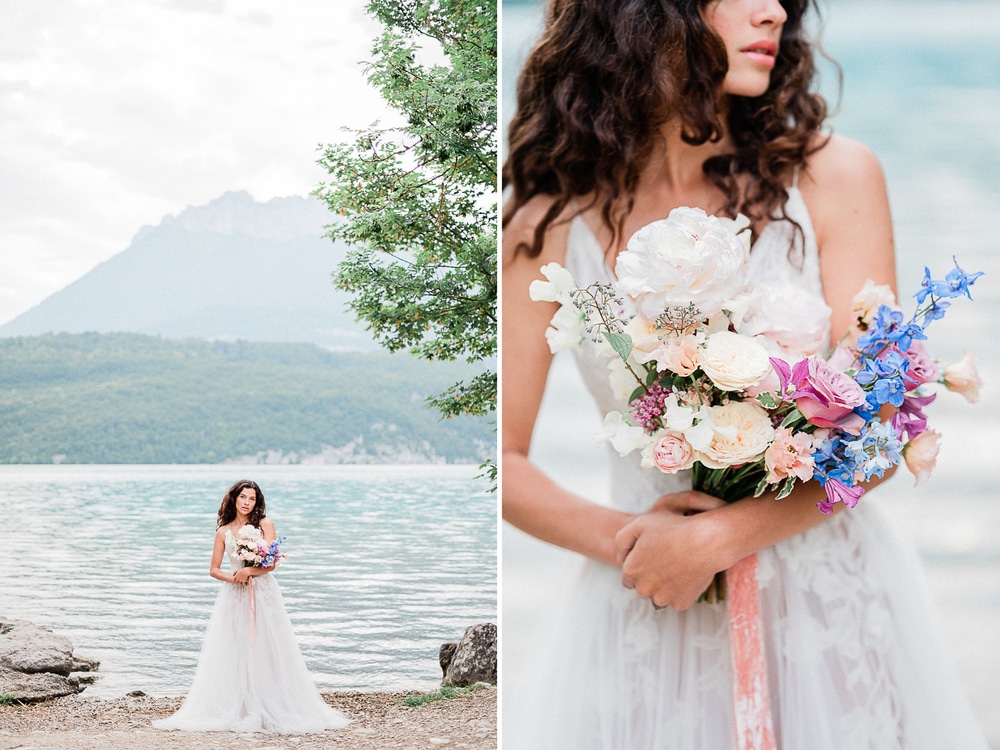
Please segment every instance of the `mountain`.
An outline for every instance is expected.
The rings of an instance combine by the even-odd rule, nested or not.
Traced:
[[[314,198],[285,197],[258,204],[246,192],[229,192],[204,206],[187,208],[177,216],[167,216],[158,226],[141,228],[127,249],[95,267],[88,274],[0,328],[0,337],[27,336],[53,332],[131,332],[175,338],[194,337],[213,340],[305,342],[336,350],[375,350],[377,346],[347,308],[349,296],[332,285],[330,276],[344,255],[345,247],[324,237],[324,226],[334,219],[322,203]]]

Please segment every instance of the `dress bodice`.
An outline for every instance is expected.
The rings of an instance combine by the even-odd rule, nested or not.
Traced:
[[[227,528],[225,535],[225,549],[227,558],[230,566],[230,570],[234,572],[242,567],[241,564],[236,556],[236,549],[235,536],[231,530]]]
[[[786,219],[771,220],[764,228],[752,246],[748,266],[750,276],[753,281],[783,281],[792,283],[822,299],[822,287],[815,231],[803,197],[797,187],[791,186],[785,208]],[[641,467],[638,451],[622,457],[608,446],[612,467],[613,502],[617,507],[634,512],[645,510],[659,495],[690,487],[690,478],[687,472],[671,475]],[[608,283],[614,281],[614,273],[608,265],[601,245],[583,218],[578,215],[571,222],[568,234],[565,265],[579,286],[585,286],[594,282]],[[628,407],[611,389],[606,357],[599,353],[589,340],[585,340],[582,347],[574,351],[583,380],[594,398],[602,415],[614,410],[623,411]]]

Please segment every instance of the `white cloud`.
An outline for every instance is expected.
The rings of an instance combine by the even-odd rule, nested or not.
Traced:
[[[336,2],[248,0],[5,0],[0,6],[0,236],[0,323],[8,321],[125,247],[139,228],[190,205],[201,205],[229,190],[246,190],[258,200],[312,191],[325,176],[316,163],[318,144],[346,139],[344,128],[360,128],[385,115],[383,102],[365,80],[362,67],[380,27],[364,13],[365,0],[340,0]]]

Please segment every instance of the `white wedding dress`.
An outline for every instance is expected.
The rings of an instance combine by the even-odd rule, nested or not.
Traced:
[[[914,548],[900,539],[880,508],[875,491],[852,510],[845,511],[806,532],[760,552],[758,573],[771,708],[778,747],[784,750],[985,750],[986,744],[931,625]],[[541,667],[530,683],[539,694],[517,703],[530,715],[504,718],[518,736],[516,750],[730,750],[735,747],[732,676],[727,605],[696,604],[687,611],[654,610],[649,601],[622,587],[619,568],[587,559],[551,622],[552,634],[541,637],[538,659],[518,659]],[[805,237],[789,260],[789,248],[795,234],[789,221],[771,221],[753,246],[750,263],[753,279],[788,279],[821,296],[818,254],[812,224],[800,192],[791,188],[786,213],[801,225]],[[637,452],[622,458],[609,448],[614,505],[630,512],[643,512],[661,495],[691,486],[688,474],[673,476],[640,467]],[[578,217],[571,224],[565,265],[579,285],[613,280],[601,248],[585,222]],[[602,412],[625,410],[609,389],[607,362],[588,341],[577,358],[584,380]]]
[[[156,728],[196,731],[227,730],[241,732],[312,733],[346,726],[350,720],[323,702],[309,673],[297,643],[276,579],[269,573],[252,578],[255,615],[251,615],[249,587],[223,582],[207,627],[193,683],[179,710],[168,718],[153,722]],[[235,539],[227,530],[225,543],[231,571],[239,569],[243,564],[236,558]]]

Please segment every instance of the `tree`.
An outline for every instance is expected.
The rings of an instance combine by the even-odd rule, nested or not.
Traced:
[[[370,0],[366,10],[383,25],[365,72],[390,107],[402,115],[404,125],[386,129],[377,124],[356,133],[354,143],[325,146],[320,163],[331,177],[315,191],[339,217],[330,228],[330,237],[345,240],[352,248],[334,275],[334,284],[354,294],[351,307],[383,346],[393,351],[405,348],[427,360],[464,358],[470,362],[482,362],[485,370],[469,380],[457,382],[428,401],[448,418],[459,414],[488,415],[496,409],[497,185],[496,4],[486,0]],[[419,61],[422,53],[443,61],[431,65]]]

